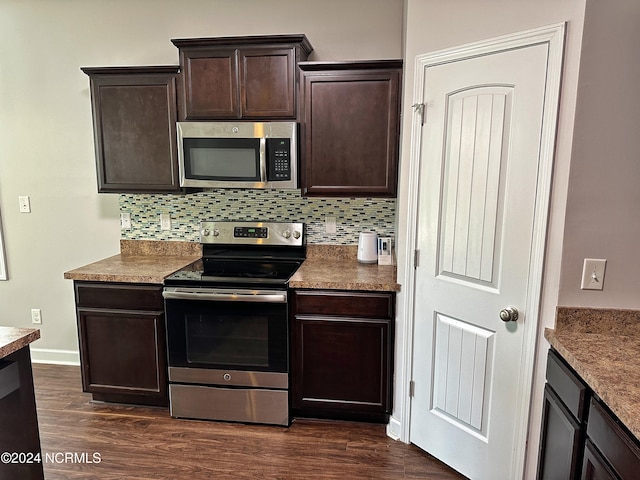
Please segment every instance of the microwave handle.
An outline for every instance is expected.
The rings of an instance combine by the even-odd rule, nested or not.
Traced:
[[[267,182],[267,155],[266,142],[266,138],[262,137],[259,141],[259,152],[260,174],[261,182]]]

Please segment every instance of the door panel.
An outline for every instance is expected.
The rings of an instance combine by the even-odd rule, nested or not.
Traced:
[[[546,202],[539,199],[539,172],[547,87],[548,43],[533,43],[517,48],[504,49],[425,66],[423,72],[425,118],[421,136],[417,245],[421,255],[415,278],[413,382],[415,386],[411,407],[411,441],[470,478],[483,479],[517,478],[522,470],[524,436],[530,391],[531,368],[525,369],[525,341],[535,340],[535,319],[526,318],[536,299],[530,298],[530,264],[534,250],[536,219]],[[500,310],[513,304],[520,311],[519,320],[505,323],[499,318]]]
[[[505,169],[503,160],[508,154],[512,88],[484,86],[451,94],[446,101],[446,127],[442,208],[443,212],[439,227],[441,234],[439,249],[440,274],[464,278],[468,281],[474,281],[493,286],[494,272],[499,269],[500,229],[503,211],[498,198],[504,198],[503,192]]]

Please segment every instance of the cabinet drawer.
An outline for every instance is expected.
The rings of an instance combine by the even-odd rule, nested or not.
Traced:
[[[587,435],[596,448],[600,451],[622,480],[638,478],[638,471],[640,471],[640,448],[629,435],[618,425],[614,419],[594,397],[590,403],[587,427]]]
[[[294,295],[295,307],[295,315],[302,314],[325,315],[365,318],[375,318],[392,319],[394,314],[394,293],[381,293],[318,291],[296,291]]]
[[[109,309],[143,310],[148,311],[163,310],[162,286],[148,286],[121,284],[99,283],[76,282],[75,287],[76,303],[78,307],[104,308]]]
[[[569,369],[555,352],[551,350],[549,350],[546,374],[547,381],[561,400],[566,406],[570,412],[577,420],[582,421],[585,415],[587,404],[587,387],[581,379]]]

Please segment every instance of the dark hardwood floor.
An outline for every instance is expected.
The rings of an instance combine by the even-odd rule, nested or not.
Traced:
[[[81,392],[80,372],[78,367],[33,364],[34,379],[45,476],[46,480],[98,479],[102,480],[123,479],[137,480],[262,479],[459,479],[464,478],[414,446],[395,441],[386,436],[383,425],[307,420],[297,420],[288,428],[172,419],[166,409],[92,403],[90,395]]]

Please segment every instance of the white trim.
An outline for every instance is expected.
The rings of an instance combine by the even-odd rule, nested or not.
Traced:
[[[386,433],[389,437],[395,440],[400,440],[400,434],[402,426],[398,419],[392,416],[387,426]]]
[[[483,41],[416,56],[413,100],[412,104],[420,104],[423,100],[425,69],[431,66],[472,58],[502,51],[546,43],[548,47],[548,65],[546,81],[545,103],[540,147],[539,182],[537,189],[534,230],[528,284],[526,318],[536,322],[536,328],[530,328],[524,341],[523,368],[526,373],[518,389],[522,403],[518,407],[523,414],[518,416],[517,435],[518,442],[514,447],[515,460],[509,478],[522,478],[524,467],[531,395],[523,395],[523,391],[531,391],[538,329],[548,215],[551,193],[552,168],[554,155],[566,24],[564,22],[545,27],[494,38]],[[420,157],[422,136],[421,116],[414,112],[412,125],[407,198],[407,236],[405,240],[405,265],[402,283],[404,292],[403,310],[406,318],[404,336],[402,340],[404,355],[398,359],[401,363],[396,367],[402,374],[398,402],[403,406],[399,410],[397,420],[400,424],[399,439],[406,443],[410,442],[411,399],[409,395],[409,383],[412,378],[414,317],[414,251],[417,246],[417,236]]]
[[[0,280],[8,280],[7,270],[6,265],[6,259],[3,240],[3,236],[2,217],[0,211]]]
[[[69,350],[45,349],[35,348],[31,347],[31,358],[33,363],[68,365],[80,366],[80,356],[78,351]]]

